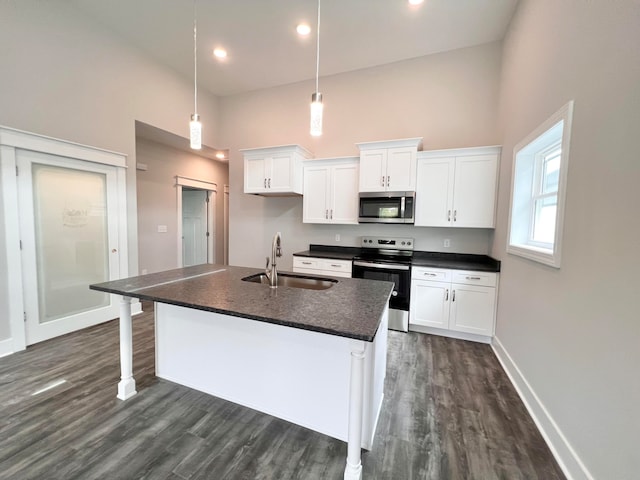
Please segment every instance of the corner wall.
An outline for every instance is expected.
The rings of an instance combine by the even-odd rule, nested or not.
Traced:
[[[311,225],[302,223],[302,198],[266,198],[243,194],[243,158],[238,149],[297,143],[313,152],[316,158],[359,155],[356,142],[397,139],[423,136],[424,150],[499,144],[496,123],[501,59],[501,42],[481,46],[428,56],[359,71],[320,78],[320,89],[323,93],[325,106],[323,136],[314,138],[309,135],[309,104],[314,82],[305,82],[221,99],[221,138],[230,151],[230,264],[263,268],[265,255],[270,251],[271,239],[276,231],[282,231],[284,244],[283,268],[291,269],[293,252],[307,249],[310,243],[345,245],[358,245],[360,235],[387,235],[416,237],[416,249],[442,251],[443,238],[451,238],[451,252],[489,253],[492,234],[490,230],[431,228],[396,225]],[[335,234],[340,234],[341,240],[335,241]]]
[[[217,184],[216,202],[215,249],[216,263],[224,263],[224,185],[228,183],[228,168],[227,164],[182,151],[154,142],[138,138],[136,147],[137,161],[146,164],[149,169],[137,172],[139,263],[139,269],[153,273],[178,267],[177,258],[177,199],[175,181],[176,175]],[[158,233],[157,228],[159,224],[167,226],[167,233]]]
[[[505,40],[500,98],[500,120],[503,142],[498,219],[492,255],[502,260],[497,327],[497,351],[510,368],[572,478],[626,480],[637,478],[640,468],[637,441],[640,424],[640,348],[640,324],[638,312],[640,257],[640,188],[640,89],[640,4],[635,0],[597,2],[542,0],[521,0]],[[556,270],[506,253],[513,146],[570,99],[575,99],[567,189],[562,266]]]

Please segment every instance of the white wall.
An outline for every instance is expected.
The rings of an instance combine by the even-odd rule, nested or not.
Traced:
[[[138,138],[136,147],[137,161],[146,164],[149,170],[137,172],[139,267],[141,272],[144,268],[150,273],[177,268],[177,199],[175,181],[175,175],[217,184],[215,224],[216,240],[216,263],[223,263],[224,247],[224,210],[223,197],[224,185],[228,183],[228,168],[227,164],[185,152],[151,141]],[[157,225],[167,225],[167,233],[158,233]]]
[[[11,337],[10,327],[8,318],[9,314],[8,305],[8,290],[7,286],[9,281],[7,274],[2,274],[8,270],[6,253],[5,236],[4,222],[0,221],[0,273],[0,299],[0,341]],[[0,212],[3,212],[3,196],[0,194]],[[0,356],[2,353],[0,350]]]
[[[302,223],[302,198],[265,198],[243,194],[243,159],[238,149],[245,148],[299,143],[315,154],[316,158],[359,155],[355,142],[382,140],[424,136],[424,149],[448,148],[498,144],[497,115],[499,76],[501,61],[501,43],[492,44],[419,58],[355,72],[319,79],[325,102],[324,133],[319,139],[309,136],[309,100],[314,87],[311,81],[221,99],[221,138],[230,151],[230,264],[261,267],[270,250],[271,238],[276,231],[283,232],[284,248],[283,268],[291,268],[291,253],[308,248],[309,243],[357,245],[359,235],[372,234],[416,237],[416,248],[424,250],[443,250],[443,238],[451,238],[451,252],[488,253],[492,236],[490,230],[465,230],[380,225],[351,227],[347,226],[308,225]],[[335,242],[335,233],[341,234],[341,242]]]
[[[136,220],[135,125],[136,120],[188,138],[188,123],[192,108],[193,90],[191,81],[157,65],[141,53],[132,49],[96,23],[84,17],[66,2],[59,0],[0,1],[0,125],[121,152],[128,154],[127,186],[128,190],[129,272],[135,274],[138,266]],[[199,109],[204,122],[203,143],[216,147],[217,99],[201,91]],[[8,329],[7,317],[0,317],[0,334]],[[0,287],[0,305],[7,305],[6,297]],[[0,271],[0,276],[6,276],[6,268]],[[1,278],[0,286],[9,279]]]
[[[640,425],[640,317],[638,313],[640,257],[640,159],[640,4],[635,0],[603,2],[523,0],[518,9],[505,40],[500,107],[501,138],[504,146],[500,179],[499,212],[493,254],[502,261],[497,330],[497,337],[585,466],[584,470],[566,451],[566,464],[576,478],[589,478],[627,480],[638,478],[640,459],[637,448]],[[513,146],[571,98],[575,100],[568,180],[562,267],[557,270],[505,253],[507,233]],[[562,443],[547,419],[542,418],[551,437]]]

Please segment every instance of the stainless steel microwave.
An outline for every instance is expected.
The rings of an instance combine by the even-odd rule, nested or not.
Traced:
[[[414,217],[415,192],[384,192],[366,193],[364,192],[359,194],[359,223],[391,223],[414,224]]]

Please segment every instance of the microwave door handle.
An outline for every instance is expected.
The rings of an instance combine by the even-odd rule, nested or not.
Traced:
[[[403,219],[405,218],[405,197],[404,194],[401,198],[400,211],[400,218]]]

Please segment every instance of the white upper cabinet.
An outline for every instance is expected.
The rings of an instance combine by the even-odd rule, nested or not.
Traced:
[[[479,147],[458,149],[419,152],[417,162],[416,201],[415,226],[482,228],[494,228],[497,185],[498,163],[501,147]]]
[[[344,157],[344,158],[316,160],[304,163],[303,223],[358,224],[358,157]]]
[[[422,137],[398,140],[360,143],[356,144],[360,150],[360,163],[359,192],[415,191],[416,185],[416,164],[417,152],[422,143]]]
[[[312,154],[298,145],[287,145],[282,146],[240,150],[244,156],[244,192],[268,196],[301,195],[303,191],[303,177],[302,164],[303,160],[312,158]]]

